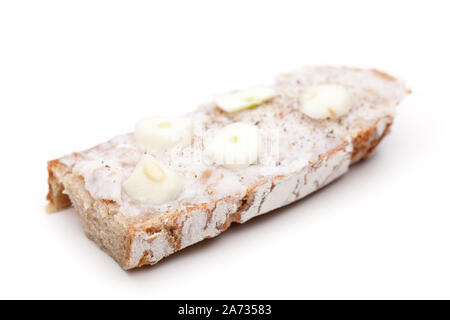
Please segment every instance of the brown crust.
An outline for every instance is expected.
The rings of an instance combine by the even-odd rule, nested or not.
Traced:
[[[393,76],[384,72],[380,71],[376,69],[372,69],[371,71],[377,76],[383,79],[388,81],[393,82],[397,81],[397,78],[393,77]]]
[[[391,75],[376,69],[371,69],[371,70],[375,75],[384,80],[390,81],[391,82],[395,82],[399,80],[395,77]],[[413,92],[409,89],[407,89],[406,92],[407,94],[411,94]]]
[[[63,185],[59,182],[56,176],[56,172],[57,168],[61,168],[62,164],[57,160],[53,160],[48,162],[48,179],[49,191],[47,195],[47,200],[49,200],[49,204],[47,206],[47,210],[50,214],[64,209],[70,207],[71,203],[67,195],[63,193],[64,189]]]
[[[384,130],[379,137],[377,133],[376,126],[374,126],[358,133],[357,136],[352,139],[353,148],[352,159],[351,164],[355,163],[362,159],[366,159],[366,158],[370,157],[376,147],[381,141],[389,132],[392,124],[392,118],[391,121],[387,123]]]
[[[309,161],[309,166],[313,167],[318,165],[322,161],[327,158],[328,158],[333,154],[337,152],[345,149],[348,144],[349,143],[343,143],[342,145],[334,149],[322,154],[314,161]]]

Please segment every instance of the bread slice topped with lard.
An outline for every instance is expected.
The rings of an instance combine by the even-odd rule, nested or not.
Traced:
[[[328,184],[345,173],[353,163],[369,156],[388,131],[395,117],[395,108],[409,92],[402,82],[381,71],[339,67],[310,67],[288,74],[281,75],[272,87],[258,87],[231,92],[217,97],[213,102],[201,106],[195,111],[183,117],[153,117],[141,120],[136,125],[134,132],[116,137],[91,149],[71,154],[48,162],[49,182],[49,211],[57,211],[73,205],[80,218],[87,236],[93,240],[126,270],[157,262],[171,254],[204,239],[214,237],[227,229],[233,221],[240,223],[296,201]]]

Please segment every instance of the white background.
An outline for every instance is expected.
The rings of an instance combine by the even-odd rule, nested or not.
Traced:
[[[450,72],[449,23],[447,1],[189,1],[0,1],[0,55],[1,165],[0,298],[254,298],[450,298],[450,241],[449,170]],[[275,75],[306,65],[318,64],[375,67],[404,79],[413,92],[398,109],[398,116],[392,131],[371,159],[355,166],[348,174],[325,189],[295,204],[242,225],[236,225],[219,237],[188,248],[152,267],[126,272],[85,236],[73,208],[50,216],[45,212],[46,178],[46,161],[74,151],[84,149],[132,129],[137,120],[148,115],[186,113],[216,94],[239,88],[268,83]]]

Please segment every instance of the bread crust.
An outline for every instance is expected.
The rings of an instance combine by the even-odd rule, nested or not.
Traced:
[[[47,166],[48,172],[48,181],[49,191],[47,195],[48,204],[46,210],[50,213],[54,213],[69,207],[72,206],[69,197],[64,193],[64,187],[57,175],[62,173],[64,169],[64,165],[56,159],[48,162]]]

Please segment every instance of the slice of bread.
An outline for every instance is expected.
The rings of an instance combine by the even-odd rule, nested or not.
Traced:
[[[194,124],[192,144],[163,151],[150,150],[151,154],[162,163],[175,171],[183,178],[184,190],[176,200],[159,205],[137,203],[124,192],[122,185],[145,151],[135,141],[133,134],[122,135],[86,151],[76,153],[48,162],[49,182],[49,211],[57,211],[73,205],[81,219],[86,234],[115,259],[125,270],[155,263],[174,252],[207,238],[214,237],[227,229],[232,222],[243,223],[254,217],[286,205],[300,199],[331,182],[346,172],[351,164],[369,156],[389,130],[395,116],[395,108],[409,91],[402,83],[393,77],[380,71],[349,68],[313,67],[280,76],[273,87],[276,97],[257,107],[233,113],[225,113],[212,103],[204,105],[190,115]],[[202,152],[204,139],[214,134],[224,126],[234,122],[242,122],[257,125],[271,151],[265,153],[261,150],[258,162],[244,169],[232,170],[207,162]],[[344,86],[352,96],[354,102],[349,113],[337,119],[314,120],[302,113],[299,98],[307,87],[324,83]]]

